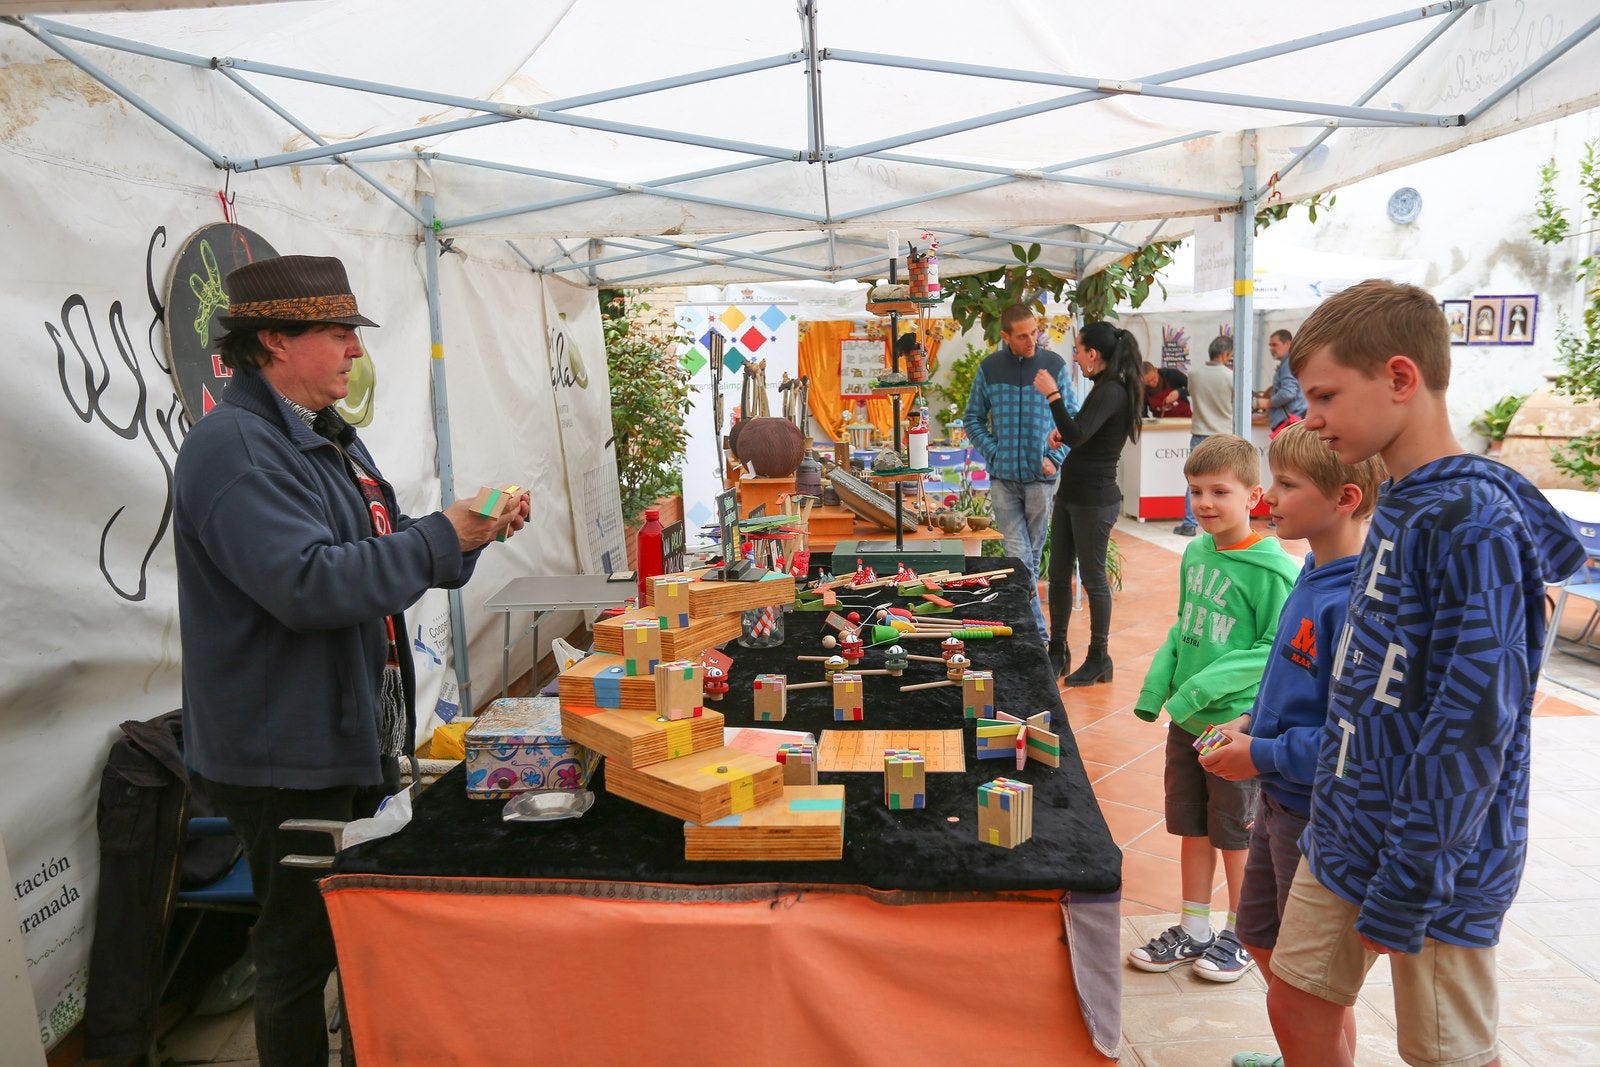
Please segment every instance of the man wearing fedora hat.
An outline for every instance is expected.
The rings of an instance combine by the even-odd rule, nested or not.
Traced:
[[[346,396],[351,366],[364,354],[355,327],[377,325],[361,314],[340,260],[290,255],[241,266],[225,279],[230,302],[217,350],[233,374],[217,406],[190,429],[176,462],[174,524],[183,661],[185,762],[245,844],[261,913],[253,930],[256,1038],[262,1065],[327,1064],[323,992],[336,959],[315,875],[279,864],[286,853],[319,851],[319,836],[280,830],[286,818],[348,820],[370,815],[381,798],[398,787],[398,755],[409,750],[415,730],[414,681],[403,611],[432,587],[459,587],[470,577],[481,548],[496,536],[495,520],[474,514],[464,501],[416,519],[405,515],[366,447],[332,405]],[[508,535],[523,527],[529,506],[525,493]]]

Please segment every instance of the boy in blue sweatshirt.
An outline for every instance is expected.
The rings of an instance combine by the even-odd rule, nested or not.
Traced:
[[[1334,644],[1343,627],[1356,560],[1384,471],[1380,458],[1372,457],[1353,465],[1343,464],[1315,435],[1299,424],[1288,427],[1271,440],[1268,457],[1274,480],[1265,497],[1280,537],[1306,540],[1312,550],[1280,616],[1276,636],[1252,712],[1237,724],[1219,728],[1229,743],[1199,758],[1200,765],[1220,778],[1237,781],[1257,778],[1259,790],[1247,857],[1237,925],[1239,939],[1261,967],[1269,986],[1274,982],[1270,961],[1289,887],[1301,856],[1298,840],[1308,823],[1318,746],[1326,717]],[[1273,1054],[1244,1053],[1234,1059],[1234,1067],[1271,1067],[1282,1062]],[[1196,974],[1219,981],[1237,977],[1243,972],[1212,971],[1204,957],[1195,964]],[[1345,1031],[1354,1045],[1354,1014],[1346,1012]]]
[[[1309,404],[1305,424],[1347,464],[1381,454],[1390,474],[1358,560],[1345,625],[1337,640],[1329,704],[1313,785],[1312,812],[1273,956],[1268,1010],[1287,1065],[1353,1065],[1342,1023],[1378,953],[1390,958],[1400,1055],[1408,1063],[1473,1067],[1499,1063],[1494,948],[1521,877],[1527,851],[1531,712],[1545,629],[1544,587],[1575,572],[1586,556],[1564,520],[1526,479],[1492,459],[1464,454],[1453,436],[1446,400],[1451,354],[1447,323],[1432,295],[1418,288],[1373,279],[1326,299],[1304,324],[1289,357]]]

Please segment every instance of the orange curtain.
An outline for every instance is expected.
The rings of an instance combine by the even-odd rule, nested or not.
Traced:
[[[844,432],[841,420],[844,402],[841,396],[840,341],[855,334],[881,335],[881,330],[864,328],[857,324],[844,321],[813,321],[802,324],[799,339],[798,372],[809,377],[808,403],[811,413],[833,440],[844,440]],[[892,436],[892,404],[886,400],[869,400],[866,405],[869,419],[884,436]],[[932,367],[937,357],[941,338],[936,330],[923,341]]]

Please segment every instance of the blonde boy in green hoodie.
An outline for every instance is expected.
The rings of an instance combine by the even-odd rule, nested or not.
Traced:
[[[1134,713],[1152,723],[1164,709],[1171,719],[1166,746],[1165,801],[1167,831],[1181,839],[1182,921],[1128,955],[1130,964],[1144,971],[1165,972],[1183,963],[1195,963],[1195,974],[1219,982],[1233,982],[1255,964],[1234,931],[1256,789],[1255,780],[1227,781],[1200,768],[1194,743],[1209,725],[1229,724],[1244,731],[1276,632],[1278,617],[1301,568],[1275,540],[1253,532],[1248,517],[1262,497],[1259,453],[1251,443],[1230,433],[1210,437],[1192,451],[1184,466],[1194,513],[1203,534],[1186,547],[1182,560],[1178,617],[1148,671]],[[1230,900],[1222,932],[1214,935],[1210,921],[1210,900],[1220,851]]]

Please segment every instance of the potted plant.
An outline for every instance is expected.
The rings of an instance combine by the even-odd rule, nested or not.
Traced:
[[[1500,451],[1511,421],[1528,396],[1507,394],[1477,416],[1470,424],[1472,430],[1485,436],[1488,440],[1487,454],[1496,456]]]

